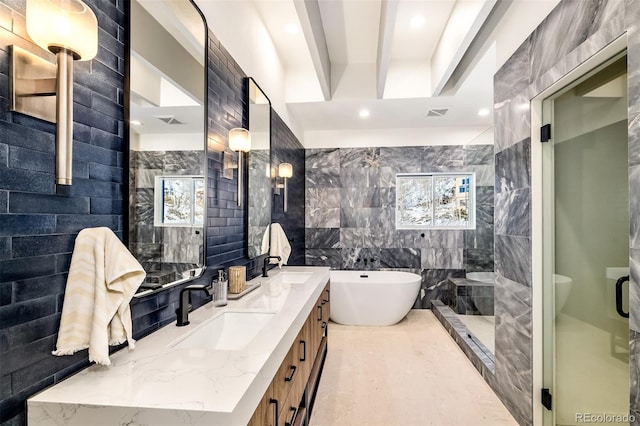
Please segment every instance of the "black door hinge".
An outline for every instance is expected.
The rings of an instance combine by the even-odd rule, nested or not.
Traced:
[[[540,129],[541,142],[548,142],[551,138],[551,124],[547,124],[543,126]]]
[[[549,389],[547,388],[543,388],[541,392],[542,401],[542,405],[548,410],[551,411],[552,409],[552,396]]]

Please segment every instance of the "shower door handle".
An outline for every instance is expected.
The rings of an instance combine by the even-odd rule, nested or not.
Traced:
[[[619,315],[625,318],[629,318],[629,312],[624,312],[623,307],[623,289],[622,289],[624,282],[629,281],[629,276],[623,276],[618,279],[615,285],[616,310]]]

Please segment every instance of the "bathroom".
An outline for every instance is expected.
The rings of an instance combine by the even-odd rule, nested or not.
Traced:
[[[229,128],[246,126],[242,114],[243,78],[252,76],[271,100],[271,164],[292,163],[294,171],[288,181],[288,210],[284,211],[284,188],[272,197],[272,221],[282,224],[293,248],[289,265],[322,265],[343,269],[400,269],[421,273],[423,280],[415,308],[431,309],[431,300],[447,297],[439,294],[451,279],[463,278],[465,270],[496,271],[502,276],[494,294],[496,326],[493,372],[486,364],[478,367],[520,425],[540,423],[537,333],[537,268],[533,253],[539,249],[535,234],[534,167],[537,161],[529,112],[520,109],[523,99],[530,100],[568,71],[623,34],[627,38],[629,103],[628,115],[631,246],[630,330],[631,406],[638,419],[638,291],[637,287],[639,166],[638,71],[640,9],[635,2],[593,2],[594,10],[584,12],[579,2],[565,1],[545,6],[537,23],[515,44],[495,78],[493,130],[432,135],[438,146],[423,142],[409,129],[393,132],[379,131],[364,144],[355,132],[317,131],[302,132],[291,124],[293,114],[275,88],[285,89],[268,70],[281,71],[268,54],[260,56],[257,49],[244,49],[222,14],[209,13],[213,3],[198,2],[207,17],[208,81],[206,169],[183,173],[207,177],[205,258],[200,259],[198,243],[192,260],[188,269],[208,266],[199,282],[209,281],[216,268],[244,264],[252,277],[259,274],[263,260],[245,257],[244,206],[238,206],[236,181],[223,176],[229,161],[225,145]],[[105,226],[125,240],[129,218],[129,150],[125,148],[125,119],[127,2],[104,2],[86,1],[99,17],[99,59],[75,65],[73,184],[71,194],[57,193],[53,177],[55,124],[9,111],[8,45],[16,44],[34,50],[25,40],[24,16],[25,1],[0,2],[1,59],[0,220],[0,356],[2,388],[0,423],[25,424],[25,400],[88,365],[87,356],[51,357],[75,235],[83,228]],[[419,232],[411,242],[394,240],[388,232],[394,223],[390,190],[395,173],[435,172],[474,172],[476,180],[476,230]],[[180,285],[147,297],[134,298],[131,306],[135,339],[141,339],[174,322]],[[401,139],[436,159],[433,171],[410,167],[402,156],[411,154],[386,145],[391,139]],[[232,13],[257,19],[258,11],[238,1]],[[563,37],[567,16],[574,17],[575,39]],[[378,183],[380,190],[359,198],[365,185]],[[540,46],[564,38],[553,53]],[[550,15],[532,38],[527,38],[546,15]],[[194,293],[194,305],[205,303],[205,299]],[[367,168],[367,180],[356,174]],[[448,142],[462,137],[468,144]],[[254,28],[256,39],[265,34]],[[244,70],[237,63],[253,64]]]

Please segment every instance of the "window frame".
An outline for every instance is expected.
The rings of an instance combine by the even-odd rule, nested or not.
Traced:
[[[154,177],[154,226],[161,227],[204,227],[204,223],[195,223],[196,211],[196,185],[197,181],[201,180],[205,191],[206,191],[204,176],[200,175],[159,175]],[[168,223],[164,222],[164,213],[165,209],[164,196],[164,184],[165,180],[183,180],[190,181],[190,201],[189,205],[190,209],[188,222],[178,223]],[[206,205],[204,207],[206,212]]]
[[[396,207],[395,205],[396,215],[395,226],[397,230],[472,230],[476,229],[476,176],[475,172],[431,172],[427,173],[396,173]],[[468,201],[468,209],[469,217],[467,225],[448,225],[436,224],[435,182],[438,177],[465,178],[469,178],[468,189],[469,194]],[[399,186],[399,180],[407,180],[413,178],[431,178],[431,218],[432,225],[424,224],[414,225],[401,223],[401,216],[400,212],[401,206],[399,200],[400,195]]]

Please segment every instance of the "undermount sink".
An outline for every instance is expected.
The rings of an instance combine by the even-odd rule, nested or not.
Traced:
[[[204,349],[227,350],[241,350],[262,330],[275,313],[271,312],[253,312],[229,311],[223,313],[199,326],[198,328],[181,340],[171,345],[172,347],[180,349]]]
[[[281,279],[283,283],[294,284],[303,284],[314,274],[309,272],[300,272],[284,271],[277,276],[277,278]]]

